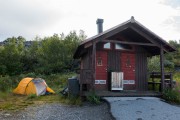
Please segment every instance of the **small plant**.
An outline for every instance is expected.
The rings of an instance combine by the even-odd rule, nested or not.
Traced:
[[[35,94],[31,94],[27,96],[27,99],[33,99],[37,98],[37,95]]]
[[[93,91],[92,90],[88,96],[87,95],[87,100],[94,104],[100,104],[101,102],[100,101],[100,97],[96,95],[97,94]]]
[[[163,98],[168,101],[174,103],[180,103],[180,91],[179,93],[178,89],[174,88],[176,89],[166,89],[163,93]]]
[[[63,103],[70,105],[82,105],[82,102],[80,96],[64,96],[60,94],[59,96],[59,100],[62,104]]]
[[[82,102],[79,96],[70,96],[68,97],[67,97],[69,101],[69,104],[74,105],[81,105],[82,103]]]

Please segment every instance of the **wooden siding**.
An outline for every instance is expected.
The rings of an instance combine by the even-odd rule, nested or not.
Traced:
[[[86,55],[85,53],[83,57],[82,55],[81,62],[81,69],[92,69],[92,47],[88,49]]]
[[[135,57],[135,53],[131,52],[122,52],[121,55],[121,70],[124,74],[124,80],[134,80],[135,83],[133,84],[124,84],[124,90],[135,90],[136,88],[136,83],[137,83],[135,79],[135,60],[136,62]]]
[[[80,78],[80,84],[91,84],[92,82],[92,77],[93,79],[92,74],[93,76],[92,71],[92,48],[90,48],[88,49],[86,55],[85,53],[83,57],[82,55],[81,62]]]
[[[137,69],[135,69],[136,73],[135,71],[137,84],[136,86],[136,89],[140,91],[144,91],[148,90],[148,86],[147,75],[147,53],[142,47],[136,46],[136,64],[135,68]]]
[[[111,50],[109,51],[108,52],[108,71],[111,72],[111,71],[114,72],[120,72],[120,67],[121,69],[120,65],[121,61],[120,60],[120,51]]]
[[[91,84],[92,82],[93,77],[92,76],[92,70],[88,69],[81,69],[80,74],[80,84]]]
[[[95,87],[96,90],[107,90],[108,89],[108,85],[107,72],[107,51],[96,51],[96,80],[106,80],[106,84],[96,84]],[[100,66],[97,65],[98,58],[99,56],[102,60],[102,65]]]

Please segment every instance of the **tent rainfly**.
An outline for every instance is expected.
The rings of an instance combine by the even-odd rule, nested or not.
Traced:
[[[18,94],[24,95],[35,94],[38,96],[43,95],[50,93],[55,93],[52,89],[48,87],[45,81],[46,80],[44,80],[40,78],[25,78],[21,80],[17,87],[17,89],[16,87],[13,91],[13,93]]]

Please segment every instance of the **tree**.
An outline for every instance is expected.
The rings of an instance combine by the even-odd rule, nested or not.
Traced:
[[[73,55],[77,47],[82,39],[85,39],[85,36],[83,32],[82,31],[80,32],[81,34],[79,35],[78,36],[74,30],[73,32],[71,32],[66,36],[63,34],[60,35],[56,34],[50,37],[44,37],[46,38],[42,39],[42,43],[40,48],[39,51],[39,64],[40,62],[38,69],[39,72],[45,72],[46,74],[55,73],[66,71],[71,69],[73,61]],[[45,65],[47,66],[44,66]]]
[[[173,63],[174,63],[175,66],[180,66],[180,44],[178,43],[177,42],[177,41],[170,40],[169,43],[171,45],[177,49],[177,51],[172,53],[167,53],[165,56],[166,59]]]
[[[17,37],[19,38],[13,37],[11,38],[9,38],[5,40],[5,44],[3,48],[1,50],[0,55],[1,53],[0,60],[0,64],[1,62],[0,68],[1,68],[0,70],[1,74],[7,74],[11,75],[20,74],[22,71],[22,63],[20,62],[21,60],[21,56],[23,55],[24,45],[24,40],[26,40],[22,37]]]
[[[27,47],[24,49],[24,53],[22,57],[21,61],[23,64],[23,69],[24,73],[27,72],[25,73],[31,72],[35,72],[36,68],[37,68],[39,63],[38,60],[39,55],[38,51],[40,47],[40,41],[37,40],[40,38],[37,38],[33,41],[31,41],[31,46]]]
[[[174,71],[174,67],[176,66],[180,66],[180,44],[176,41],[170,40],[169,43],[170,45],[177,49],[177,51],[172,53],[173,52],[169,53],[166,53],[165,55],[164,66],[166,71]],[[148,69],[150,72],[155,71],[160,71],[160,63],[159,56],[155,56],[153,57],[148,59]]]
[[[80,42],[86,38],[86,36],[82,30],[81,30],[79,34],[77,34],[75,30],[71,32],[67,35],[61,34],[54,34],[53,36],[41,38],[37,37],[32,41],[26,41],[22,36],[16,37],[8,38],[4,41],[5,45],[0,47],[0,75],[15,75],[23,73],[33,72],[39,74],[49,74],[62,72],[71,70],[73,62],[73,55],[76,49]],[[28,46],[25,44],[28,43]]]

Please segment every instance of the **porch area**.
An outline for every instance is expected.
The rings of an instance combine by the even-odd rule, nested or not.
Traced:
[[[148,85],[148,89],[146,90],[111,90],[95,90],[95,94],[101,97],[161,97],[162,95],[162,90],[161,73],[159,72],[150,72],[152,73],[148,73],[149,79],[150,80],[146,80]],[[83,69],[82,71],[81,69],[80,81],[79,79],[80,85],[80,95],[83,96],[87,96],[91,94],[91,92],[89,91],[93,90],[94,86],[93,87],[94,83],[92,79],[93,78],[91,72],[92,74],[92,70],[87,69]],[[172,87],[176,84],[175,83],[173,80],[173,74],[170,72],[165,72],[164,75],[164,89],[169,88],[174,88]],[[89,86],[89,88],[85,88],[88,86]]]
[[[124,91],[95,91],[95,94],[101,97],[161,97],[162,95],[162,93],[161,92],[151,91],[126,91],[122,90]],[[82,96],[87,96],[91,93],[87,91],[83,91],[82,94]]]

